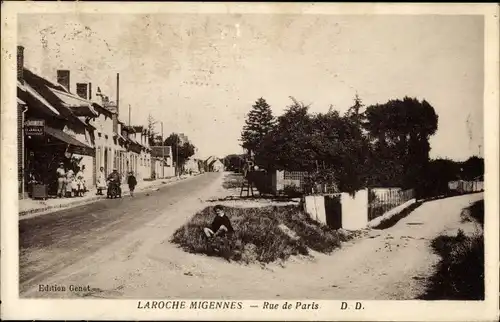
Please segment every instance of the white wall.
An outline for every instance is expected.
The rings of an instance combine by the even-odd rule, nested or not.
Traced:
[[[273,189],[274,193],[279,193],[277,192],[283,191],[284,187],[284,171],[280,170],[278,170],[273,176]]]
[[[137,175],[136,175],[138,180],[142,180],[151,178],[151,158],[150,153],[147,153],[141,150],[141,154],[137,154]]]
[[[342,193],[341,196],[342,218],[342,228],[349,230],[356,230],[366,228],[368,223],[368,189],[362,189],[364,190],[357,191],[353,197],[347,193]]]
[[[164,166],[164,176],[165,178],[174,177],[175,175],[175,167],[172,167]]]
[[[320,195],[314,195],[312,196],[306,196],[305,199],[305,212],[313,219],[321,223],[326,224],[326,217],[325,200],[324,196]]]
[[[368,223],[368,189],[358,191],[353,197],[347,193],[341,193],[340,197],[342,221],[342,228],[348,230],[359,230],[367,227]],[[327,224],[325,204],[325,195],[314,195],[312,196],[306,196],[305,199],[304,210],[310,217],[320,223]]]
[[[82,158],[82,159],[79,164],[80,168],[84,165],[85,167],[84,174],[84,178],[86,183],[87,189],[91,189],[95,184],[93,181],[94,161],[94,157],[85,155],[74,154],[73,156],[77,158]]]
[[[124,150],[123,148],[115,144],[113,138],[113,122],[112,118],[105,117],[102,113],[96,118],[90,123],[96,128],[94,135],[95,137],[96,157],[96,166],[95,171],[98,172],[100,167],[104,167],[107,171],[106,175],[109,175],[113,169],[114,165],[114,161],[115,151]],[[107,149],[107,163],[105,166],[104,154]]]

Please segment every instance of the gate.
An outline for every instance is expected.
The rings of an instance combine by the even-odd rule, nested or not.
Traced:
[[[336,194],[336,195],[324,195],[325,208],[326,222],[329,227],[333,229],[338,229],[342,228],[342,211],[341,204],[340,195]]]

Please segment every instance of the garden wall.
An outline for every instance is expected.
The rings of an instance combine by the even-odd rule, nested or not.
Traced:
[[[329,226],[335,229],[342,228],[348,230],[358,230],[366,227],[368,223],[368,192],[367,188],[362,190],[358,191],[353,195],[347,193],[343,193],[331,195],[314,195],[304,197],[304,211],[313,219]],[[329,203],[324,201],[334,196],[339,199],[340,207],[337,208],[325,206]]]

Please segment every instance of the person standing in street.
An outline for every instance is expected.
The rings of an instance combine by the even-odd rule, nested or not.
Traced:
[[[129,187],[130,194],[133,198],[134,194],[134,190],[137,184],[137,182],[136,177],[135,177],[133,172],[131,171],[130,170],[129,175],[127,181],[127,183]]]
[[[76,190],[77,188],[75,175],[74,171],[70,168],[66,173],[66,181],[65,186],[66,190],[65,192],[67,197],[73,197],[74,194],[76,197]]]
[[[78,196],[83,196],[86,190],[85,179],[84,175],[85,165],[82,165],[82,166],[76,175],[76,180],[78,187],[77,192]]]
[[[64,163],[60,161],[59,166],[56,171],[57,175],[58,188],[57,189],[57,195],[60,199],[61,198],[65,195],[65,191],[66,173],[64,167]]]
[[[97,190],[97,195],[103,195],[102,190],[107,189],[106,178],[104,171],[104,167],[100,167],[100,170],[97,177],[97,182],[96,186]]]

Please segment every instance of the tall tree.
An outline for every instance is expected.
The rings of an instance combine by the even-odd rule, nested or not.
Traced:
[[[448,182],[460,179],[460,163],[449,159],[436,159],[434,160],[430,160],[425,167],[424,175],[422,176],[420,197],[426,197],[442,195],[446,194],[449,191],[448,186]]]
[[[347,117],[358,123],[360,123],[363,117],[363,112],[362,114],[361,110],[364,106],[364,105],[361,99],[358,94],[357,92],[354,99],[354,105],[349,108],[345,115]]]
[[[158,123],[153,117],[150,112],[149,116],[148,114],[147,124],[147,128],[149,136],[149,139],[150,145],[155,146],[153,145],[158,145],[157,137],[157,133],[155,128],[157,123]]]
[[[315,157],[314,152],[311,148],[312,121],[308,112],[309,106],[306,106],[294,100],[294,104],[287,107],[284,114],[278,117],[276,126],[265,136],[257,148],[255,155],[255,160],[258,165],[269,170],[278,169],[284,169],[292,171],[305,171],[315,169]]]
[[[464,162],[461,163],[461,176],[460,174],[461,179],[466,180],[473,180],[477,177],[483,175],[484,175],[484,159],[480,157],[476,156],[472,156]]]
[[[366,120],[364,125],[371,139],[373,148],[371,157],[372,183],[377,184],[411,187],[418,185],[428,162],[430,149],[429,138],[437,131],[438,123],[438,116],[432,106],[426,100],[420,101],[415,98],[406,97],[402,100],[391,100],[386,103],[369,106],[364,113]]]
[[[172,154],[173,160],[176,164],[176,168],[179,170],[183,169],[186,162],[189,158],[195,154],[196,148],[192,143],[187,140],[181,140],[180,136],[176,133],[171,133],[165,140],[163,145],[172,147]]]
[[[247,115],[241,136],[242,147],[246,149],[250,153],[254,152],[258,149],[264,138],[274,127],[275,123],[271,108],[264,98],[259,98],[252,107],[251,111]]]

